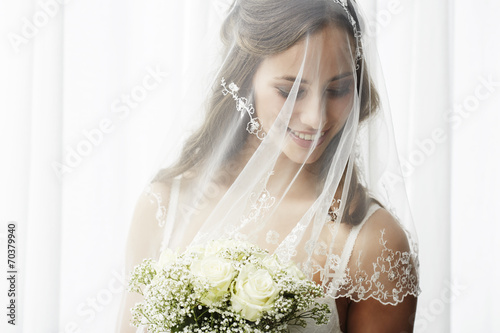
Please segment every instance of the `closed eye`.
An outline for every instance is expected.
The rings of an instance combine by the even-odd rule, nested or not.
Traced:
[[[342,86],[334,88],[330,88],[326,90],[326,95],[327,93],[328,97],[334,98],[338,97],[342,97],[351,93],[352,87],[352,82],[348,82],[350,83],[343,84]]]
[[[288,98],[289,94],[290,96],[291,89],[286,88],[282,87],[277,87],[277,90],[280,95],[284,98]],[[298,99],[302,98],[305,94],[306,91],[303,89],[299,89],[299,90],[297,93],[297,99]]]

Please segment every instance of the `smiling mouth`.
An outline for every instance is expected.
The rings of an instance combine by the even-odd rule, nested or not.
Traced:
[[[327,131],[323,131],[320,133],[315,133],[313,134],[300,132],[289,129],[288,129],[290,133],[294,135],[296,137],[302,140],[309,141],[314,141],[318,138],[319,139],[324,136]]]
[[[288,128],[288,131],[291,139],[298,145],[303,148],[309,149],[320,146],[324,142],[326,137],[325,135],[330,130],[323,131],[319,133],[307,133],[295,131]]]

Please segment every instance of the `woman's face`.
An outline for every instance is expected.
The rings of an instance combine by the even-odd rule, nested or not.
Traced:
[[[283,152],[290,160],[296,163],[313,163],[318,160],[330,142],[343,126],[352,108],[355,84],[355,71],[353,67],[352,46],[344,29],[328,27],[310,36],[308,41],[302,40],[284,52],[267,57],[263,60],[255,74],[253,81],[255,99],[254,104],[257,115],[264,129],[268,133],[286,101],[306,56],[304,68],[293,111],[288,126]],[[307,156],[312,149],[311,156]]]

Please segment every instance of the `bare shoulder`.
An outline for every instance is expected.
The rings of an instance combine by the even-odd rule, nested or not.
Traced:
[[[380,208],[369,217],[360,231],[355,243],[348,265],[350,271],[353,275],[362,272],[370,281],[380,283],[370,286],[371,293],[366,293],[365,297],[371,295],[378,299],[383,294],[383,301],[393,304],[399,302],[408,293],[415,295],[418,294],[418,275],[417,271],[418,259],[411,246],[405,229],[393,215],[385,209]]]
[[[361,294],[357,294],[361,299],[350,303],[346,321],[347,331],[352,333],[363,332],[413,332],[413,325],[417,302],[417,275],[411,253],[407,235],[403,226],[390,212],[383,208],[378,208],[367,220],[358,235],[349,266],[353,281],[368,281],[352,286],[356,292],[361,291]],[[361,276],[364,280],[355,280]]]
[[[364,244],[373,244],[373,247],[379,248],[382,247],[388,247],[398,251],[405,251],[409,250],[409,242],[404,228],[401,224],[389,211],[382,207],[381,207],[370,216],[361,230],[359,236],[360,239],[365,241]],[[369,240],[379,240],[376,242],[365,242]]]

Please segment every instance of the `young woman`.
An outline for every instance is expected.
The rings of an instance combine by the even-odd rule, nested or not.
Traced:
[[[332,313],[329,324],[319,327],[311,323],[304,332],[412,332],[418,293],[418,264],[415,240],[391,130],[389,111],[382,102],[368,67],[368,60],[373,61],[357,6],[353,1],[329,0],[237,0],[223,23],[224,59],[215,77],[204,120],[199,129],[189,137],[177,162],[157,174],[137,204],[128,241],[127,264],[129,270],[145,258],[156,257],[166,247],[183,250],[189,245],[202,244],[212,239],[229,238],[246,240],[277,254],[281,259],[295,261],[306,276],[324,287]],[[130,319],[129,310],[139,299],[127,294],[123,302],[120,332],[135,331],[126,324]]]

